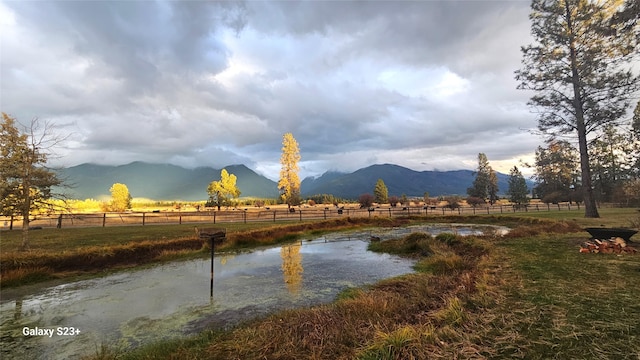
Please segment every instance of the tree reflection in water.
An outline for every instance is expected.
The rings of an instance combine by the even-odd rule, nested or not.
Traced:
[[[280,254],[282,259],[282,268],[284,280],[288,290],[292,294],[296,295],[299,294],[301,288],[303,268],[302,264],[301,244],[282,246]]]

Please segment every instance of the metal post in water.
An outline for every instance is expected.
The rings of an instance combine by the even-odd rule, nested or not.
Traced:
[[[210,281],[210,294],[211,300],[213,297],[214,271],[215,244],[216,240],[224,242],[226,238],[226,229],[222,228],[205,228],[207,229],[202,229],[198,232],[200,239],[209,241],[209,243],[211,250],[211,258]]]
[[[214,246],[214,238],[210,236],[211,250],[211,262],[210,281],[210,297],[213,298],[213,293],[214,275],[214,251],[215,253]]]

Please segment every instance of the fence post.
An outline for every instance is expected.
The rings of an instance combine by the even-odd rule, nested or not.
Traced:
[[[213,223],[216,224],[216,212],[214,209],[213,214]]]
[[[179,223],[181,226],[182,222],[182,216],[180,213],[179,218]]]
[[[146,219],[146,214],[144,211],[142,214],[142,224],[144,227]]]
[[[490,214],[490,207],[487,207],[487,214]]]
[[[243,220],[246,225],[247,222],[247,212],[245,209],[243,212]]]
[[[62,227],[62,220],[63,216],[61,213],[58,218],[56,227],[59,229]]]
[[[300,221],[302,221],[302,211],[300,208],[299,213]]]
[[[103,227],[107,226],[106,225],[106,213],[103,213],[102,226]]]
[[[273,213],[273,221],[276,222],[276,210],[274,210]]]

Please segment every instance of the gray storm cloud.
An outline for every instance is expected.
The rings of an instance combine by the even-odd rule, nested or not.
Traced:
[[[75,130],[61,160],[65,166],[86,162],[119,164],[136,160],[174,163],[189,166],[223,166],[240,162],[261,170],[269,177],[276,177],[283,132],[292,132],[300,144],[305,175],[318,174],[330,169],[354,170],[373,161],[390,162],[420,170],[468,168],[482,151],[492,160],[516,163],[518,158],[530,155],[541,140],[525,132],[536,125],[525,104],[530,94],[517,91],[513,73],[520,65],[520,46],[529,43],[528,2],[491,1],[439,2],[283,2],[115,2],[105,1],[77,2],[5,2],[0,3],[2,22],[1,84],[2,110],[25,122],[36,116],[65,124]]]

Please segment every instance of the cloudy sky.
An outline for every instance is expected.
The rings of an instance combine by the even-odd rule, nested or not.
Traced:
[[[26,124],[35,117],[57,123],[58,131],[71,136],[58,151],[57,164],[71,166],[86,162],[117,165],[137,161],[218,167],[242,163],[271,178],[277,180],[283,133],[292,132],[301,149],[301,176],[318,175],[328,170],[350,171],[377,163],[393,163],[417,170],[475,169],[479,152],[485,153],[493,167],[503,172],[529,158],[543,139],[528,132],[536,127],[536,118],[525,105],[531,94],[517,89],[514,73],[521,65],[520,47],[530,43],[529,1],[329,1],[283,2],[126,1],[0,1],[1,51],[0,109]]]

